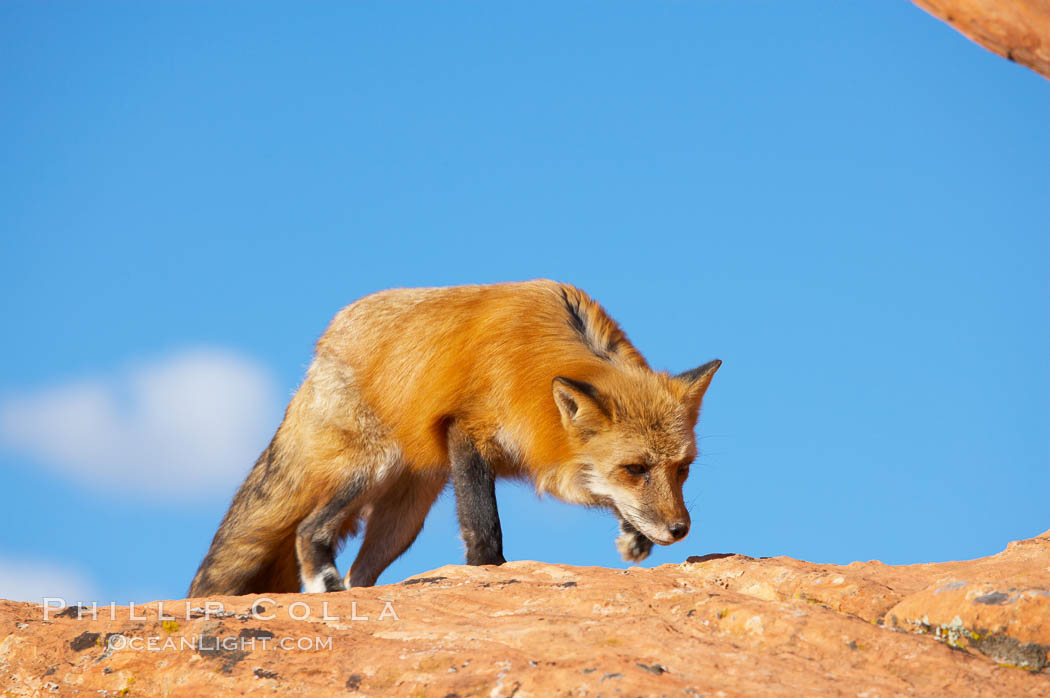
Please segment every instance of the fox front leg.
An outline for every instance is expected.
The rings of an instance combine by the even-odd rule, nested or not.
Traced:
[[[466,550],[467,565],[499,565],[505,562],[502,546],[502,534],[495,493],[495,480],[493,469],[477,449],[473,441],[453,425],[449,431],[449,452],[458,517]]]
[[[621,532],[616,541],[617,548],[624,560],[630,562],[641,562],[649,556],[653,542],[638,531],[632,524],[621,518],[620,527]]]

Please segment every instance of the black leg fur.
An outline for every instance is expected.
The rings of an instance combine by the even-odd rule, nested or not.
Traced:
[[[502,534],[497,505],[493,470],[478,451],[472,441],[453,426],[449,432],[449,451],[458,515],[463,539],[466,545],[467,563],[471,565],[503,565]]]
[[[300,574],[304,583],[321,575],[324,583],[324,591],[338,591],[346,589],[335,565],[335,549],[338,543],[339,532],[352,502],[365,492],[367,485],[367,478],[355,478],[345,485],[337,495],[315,510],[299,524],[296,534],[296,551],[300,568]]]
[[[640,562],[648,557],[654,543],[641,533],[631,524],[621,517],[620,522],[621,533],[617,540],[617,547],[624,559],[630,562]]]

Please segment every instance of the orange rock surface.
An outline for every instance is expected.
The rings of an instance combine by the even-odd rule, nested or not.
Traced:
[[[98,618],[74,608],[48,610],[29,603],[0,602],[0,686],[7,695],[211,696],[244,694],[469,696],[628,695],[755,696],[1050,696],[1050,531],[1039,537],[1011,544],[999,555],[972,561],[900,566],[864,561],[843,566],[811,564],[788,558],[755,559],[738,555],[708,555],[650,569],[612,569],[515,562],[497,568],[447,566],[397,584],[330,594],[226,597],[98,609]]]
[[[1050,77],[1050,0],[913,0],[916,4],[935,16],[947,22],[969,38],[1002,56],[1033,69],[1046,77]]]

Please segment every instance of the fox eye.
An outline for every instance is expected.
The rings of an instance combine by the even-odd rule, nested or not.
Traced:
[[[648,470],[645,466],[638,464],[628,464],[623,466],[631,475],[636,476],[641,476],[645,474]]]

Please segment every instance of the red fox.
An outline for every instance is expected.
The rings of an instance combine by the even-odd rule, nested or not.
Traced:
[[[275,592],[322,592],[374,584],[381,573],[414,542],[432,505],[451,477],[468,565],[505,563],[494,484],[497,477],[521,478],[564,501],[608,509],[620,519],[617,548],[628,561],[644,560],[654,543],[668,545],[685,537],[691,524],[681,491],[697,452],[694,431],[704,393],[721,362],[716,360],[676,376],[654,371],[601,306],[576,287],[546,280],[443,288],[393,289],[366,296],[340,311],[318,342],[315,356],[276,433],[235,496],[190,587],[189,597]],[[344,579],[333,561],[338,545],[364,525],[362,547]]]

